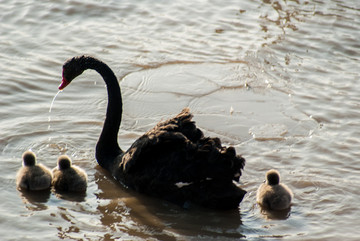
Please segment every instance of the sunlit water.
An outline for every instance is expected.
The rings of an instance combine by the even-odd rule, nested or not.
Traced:
[[[356,0],[342,1],[111,1],[16,1],[2,0],[0,4],[0,144],[1,158],[0,181],[1,185],[0,224],[1,240],[247,240],[356,240],[360,239],[358,200],[360,196],[360,126],[359,63],[360,43],[360,2]],[[194,207],[186,210],[163,201],[138,194],[119,185],[98,166],[94,157],[94,148],[101,130],[106,108],[107,96],[103,81],[97,73],[88,70],[54,99],[61,80],[62,64],[67,58],[82,54],[91,54],[108,63],[120,80],[124,102],[124,114],[118,141],[124,150],[138,137],[158,122],[176,114],[185,106],[189,106],[199,127],[208,135],[217,136],[244,156],[247,162],[239,184],[248,192],[238,210],[221,212]],[[53,169],[59,154],[66,154],[72,157],[74,163],[87,171],[89,180],[86,196],[60,196],[55,193],[20,193],[15,186],[15,175],[21,164],[21,154],[31,148],[42,163]],[[255,201],[256,188],[262,183],[266,170],[277,168],[282,175],[282,180],[295,192],[291,212],[277,215],[262,213]]]

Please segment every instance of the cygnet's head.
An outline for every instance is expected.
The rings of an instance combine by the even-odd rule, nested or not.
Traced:
[[[63,155],[59,157],[58,160],[58,168],[61,170],[63,170],[71,167],[71,160],[67,155]]]
[[[269,170],[266,174],[266,181],[268,185],[275,185],[279,184],[280,180],[280,175],[278,171],[273,169]]]
[[[36,156],[34,152],[33,154],[33,152],[29,150],[30,151],[25,151],[22,156],[23,160],[23,165],[26,166],[34,166],[36,163]]]

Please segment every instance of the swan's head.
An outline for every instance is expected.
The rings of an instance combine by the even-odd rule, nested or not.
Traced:
[[[68,84],[70,84],[73,79],[82,74],[86,67],[85,67],[88,62],[89,56],[82,55],[84,56],[80,56],[74,57],[66,61],[63,66],[62,78],[62,82],[59,87],[59,90],[63,90]]]
[[[31,151],[25,151],[22,156],[23,160],[23,165],[26,166],[34,166],[36,163],[36,157],[35,153],[34,153]]]
[[[67,155],[63,155],[59,157],[58,160],[58,166],[59,170],[63,170],[71,167],[71,160]]]
[[[271,170],[269,170],[266,174],[266,183],[269,185],[275,185],[279,184],[280,180],[280,175],[278,171],[273,169]]]

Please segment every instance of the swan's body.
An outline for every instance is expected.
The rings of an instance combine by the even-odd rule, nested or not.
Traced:
[[[52,179],[52,174],[50,170],[45,166],[41,164],[36,164],[36,156],[32,151],[27,151],[22,154],[23,162],[23,167],[21,167],[17,173],[16,178],[16,184],[18,189],[35,191],[40,190],[45,190],[50,188]]]
[[[87,176],[86,172],[79,167],[72,165],[71,159],[68,156],[64,155],[58,158],[58,165],[52,170],[53,176],[52,184],[56,190],[60,191],[79,192],[85,192],[87,188]]]
[[[293,194],[291,190],[284,184],[280,183],[280,175],[278,171],[271,169],[266,174],[266,182],[260,185],[257,191],[257,202],[264,208],[272,210],[282,210],[287,209],[290,207]]]
[[[233,147],[226,148],[221,145],[221,141],[217,138],[205,138],[192,120],[192,116],[187,107],[179,114],[173,118],[158,124],[152,129],[136,140],[126,152],[122,151],[118,145],[117,139],[122,113],[122,101],[120,87],[112,70],[104,63],[90,56],[80,56],[68,60],[63,67],[63,81],[59,88],[61,90],[86,69],[94,69],[102,76],[107,85],[108,97],[108,105],[104,126],[96,147],[96,158],[99,164],[110,172],[121,183],[140,192],[159,197],[182,205],[189,201],[208,207],[226,209],[237,208],[246,192],[235,185],[233,181],[239,180],[245,161],[241,156],[237,155]]]

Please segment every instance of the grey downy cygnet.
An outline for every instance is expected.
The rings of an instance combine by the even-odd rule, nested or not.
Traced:
[[[57,163],[59,164],[53,170],[53,179],[52,184],[57,191],[80,192],[85,192],[87,188],[87,175],[85,171],[76,165],[72,165],[71,159],[67,155],[63,155],[59,157]]]
[[[35,152],[34,154],[32,151],[25,151],[22,156],[23,162],[23,166],[18,171],[16,177],[16,185],[18,189],[25,190],[35,191],[40,190],[45,190],[50,188],[52,180],[52,174],[51,170],[42,164],[37,164]]]
[[[293,194],[291,190],[284,184],[280,183],[280,175],[277,170],[271,169],[266,174],[266,179],[265,183],[261,184],[257,191],[256,199],[259,204],[264,208],[272,210],[284,210],[290,208],[292,197],[293,199]]]

